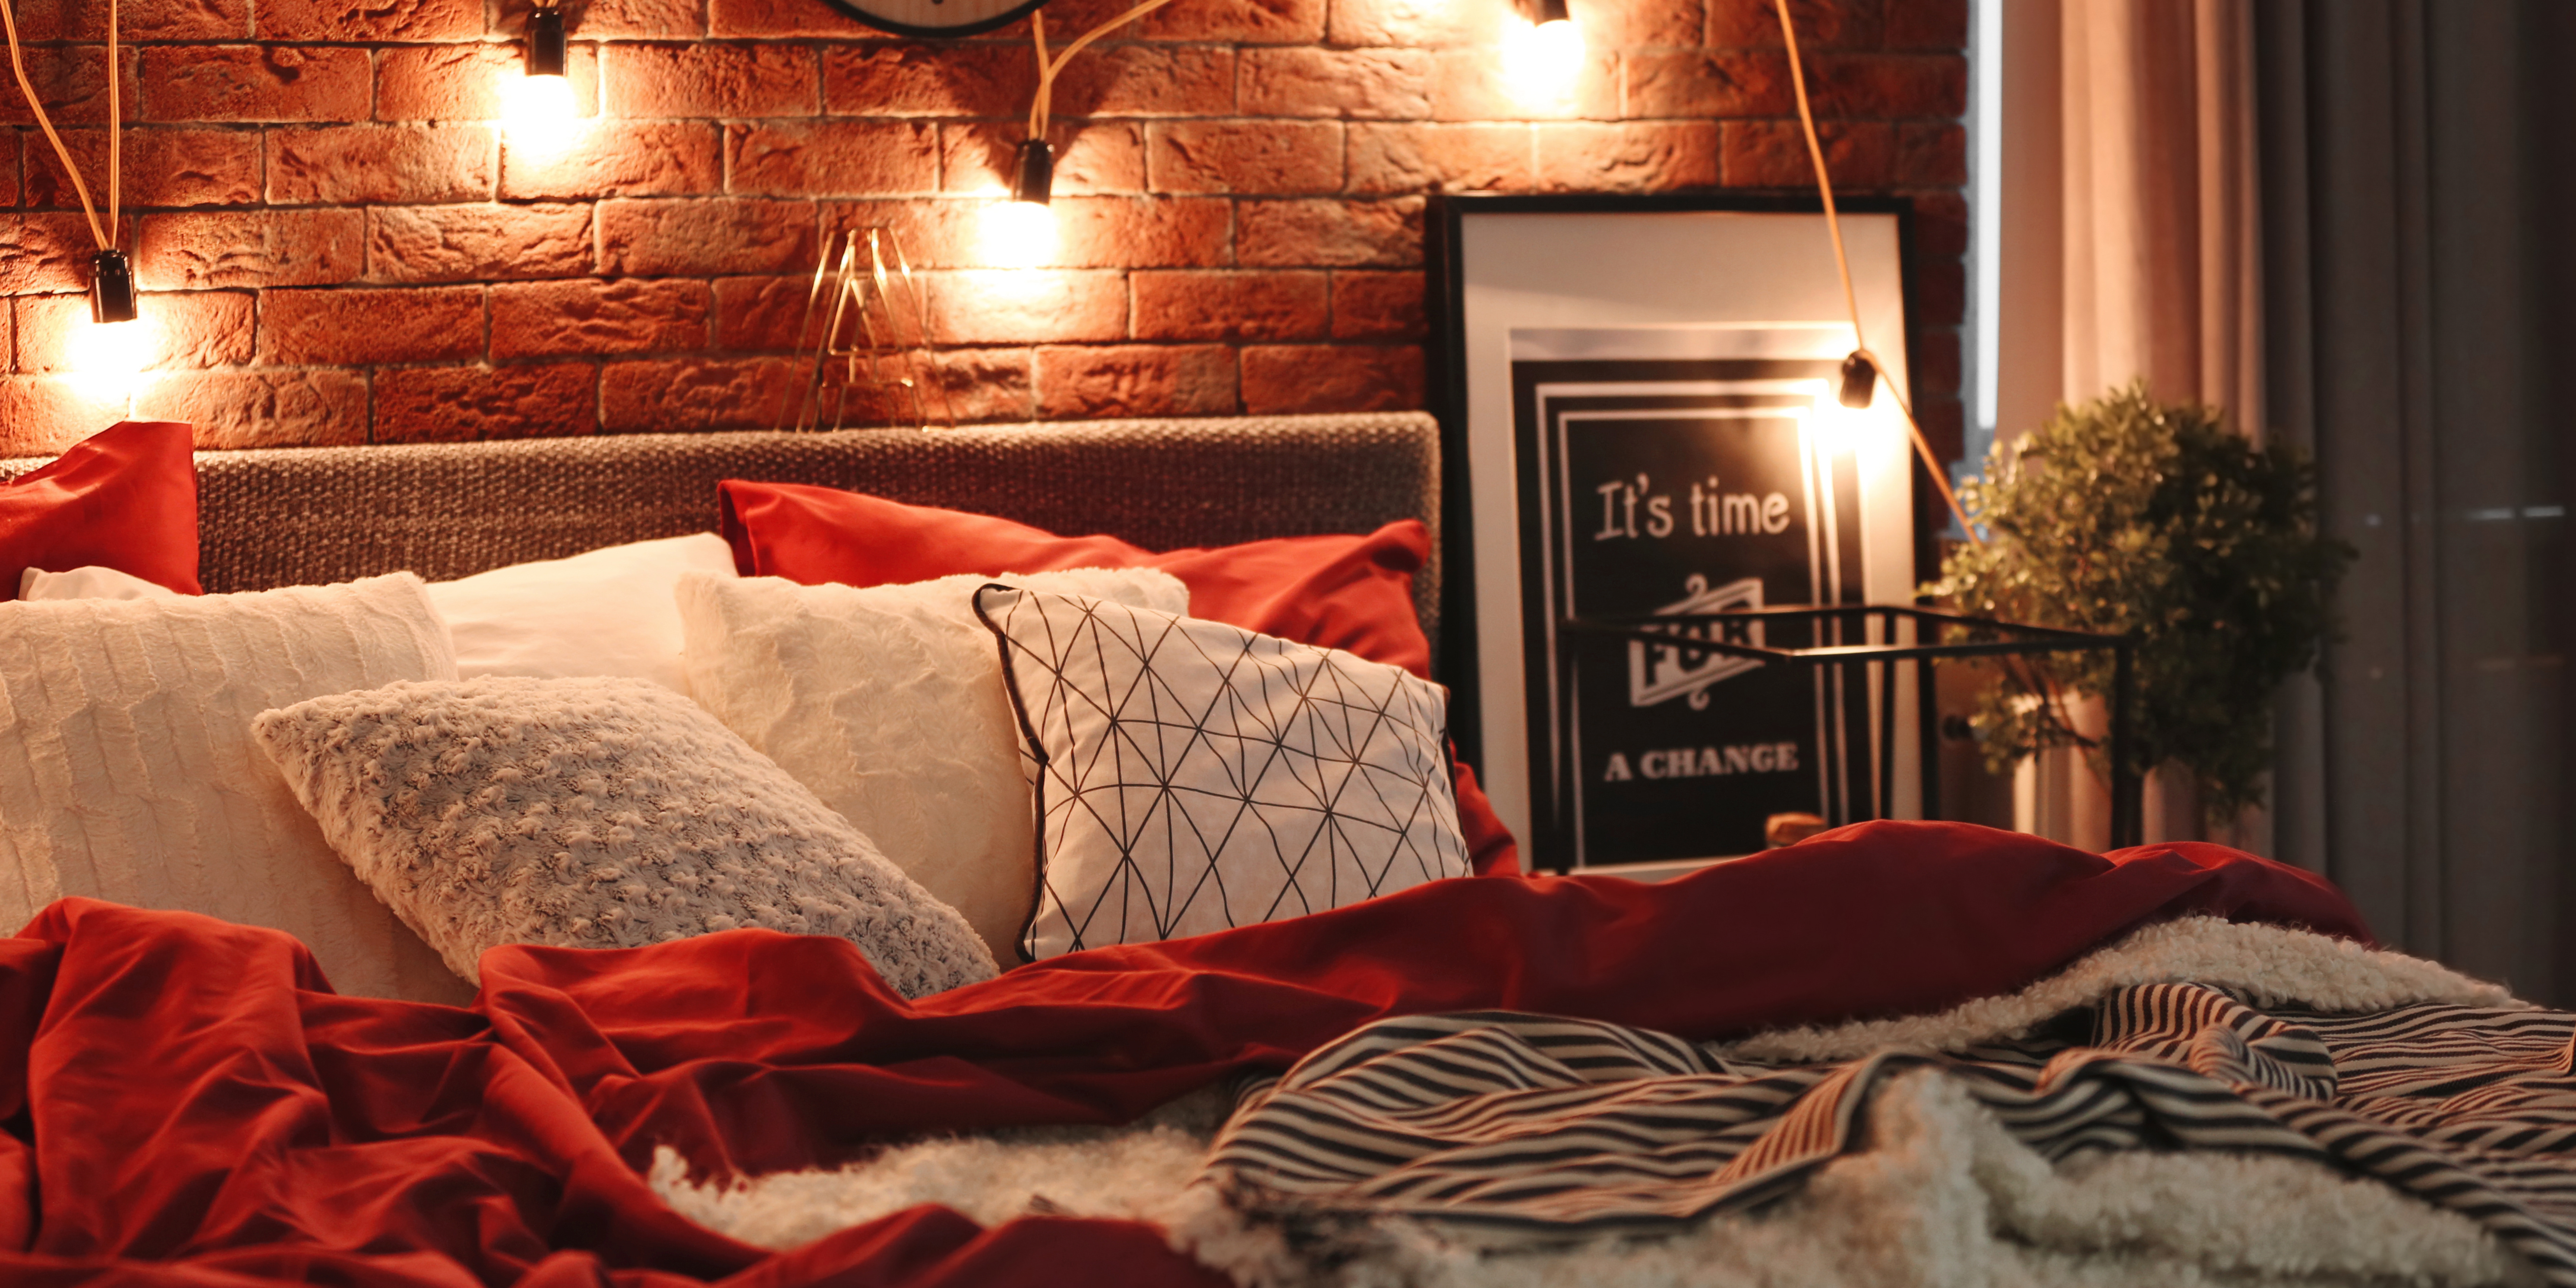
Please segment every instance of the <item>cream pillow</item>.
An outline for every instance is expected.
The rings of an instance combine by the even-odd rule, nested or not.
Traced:
[[[342,864],[251,735],[250,722],[260,711],[321,695],[401,681],[453,678],[447,635],[414,575],[404,573],[343,584],[216,596],[0,603],[0,927],[15,929],[56,898],[83,895],[144,907],[182,909],[289,932],[307,944],[337,989],[350,994],[458,1001],[467,995],[457,979]]]
[[[729,545],[716,533],[699,534],[606,547],[566,558],[512,565],[452,581],[430,583],[427,588],[454,641],[459,676],[502,675],[549,677],[632,675],[686,693],[681,624],[673,601],[673,583],[687,573],[733,578],[735,566]]]
[[[902,875],[856,830],[686,698],[643,679],[486,677],[462,682],[401,684],[309,700],[258,716],[255,733],[351,868],[467,978],[476,978],[480,954],[501,943],[624,949],[743,926],[851,939],[890,986],[911,997],[994,977],[995,963],[961,916]]]
[[[974,591],[995,578],[969,575],[864,589],[834,584],[803,586],[781,579],[682,578],[678,589],[693,695],[716,716],[870,837],[890,860],[939,898],[959,908],[1000,961],[1017,961],[1013,947],[1033,905],[1036,877],[1032,802],[1020,763],[1020,740],[1004,690],[996,643],[971,612]],[[1168,574],[1153,569],[1085,570],[1005,576],[1011,584],[1185,613],[1188,589]]]
[[[103,599],[169,599],[184,598],[180,593],[117,569],[96,565],[77,568],[67,572],[50,572],[32,567],[23,571],[17,599],[24,600]]]

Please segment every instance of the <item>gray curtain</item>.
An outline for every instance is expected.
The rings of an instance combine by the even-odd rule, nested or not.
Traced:
[[[2576,6],[2565,0],[2269,0],[2255,8],[2270,423],[2318,456],[2326,526],[2361,552],[2339,596],[2346,639],[2330,648],[2324,677],[2294,686],[2281,711],[2282,770],[2276,782],[2276,853],[2337,880],[2389,944],[2507,984],[2531,1000],[2576,1007],[2576,890],[2568,802],[2576,797],[2566,663],[2576,591],[2567,557],[2576,349]]]

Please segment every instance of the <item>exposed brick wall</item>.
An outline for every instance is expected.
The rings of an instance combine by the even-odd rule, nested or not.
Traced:
[[[193,421],[209,447],[769,426],[787,386],[797,313],[821,238],[866,223],[896,227],[927,280],[936,369],[961,420],[1417,407],[1423,402],[1423,202],[1430,191],[1645,191],[1806,186],[1808,176],[1770,0],[1572,0],[1591,58],[1567,102],[1533,109],[1503,90],[1497,47],[1509,0],[1181,0],[1075,59],[1054,94],[1061,248],[1049,268],[1005,268],[984,257],[975,225],[1016,144],[1035,77],[1025,23],[967,42],[881,38],[814,0],[570,0],[575,89],[594,117],[587,140],[553,161],[515,147],[494,120],[526,7],[511,0],[123,0],[126,234],[164,350],[136,410]],[[1849,191],[1908,193],[1920,202],[1918,382],[1927,425],[1955,444],[1964,229],[1965,0],[1802,0],[1798,7],[1832,163]],[[48,449],[99,426],[107,415],[60,373],[91,241],[55,158],[12,88],[0,102],[17,147],[0,166],[0,283],[11,372],[0,387],[0,452]],[[103,0],[21,0],[30,70],[95,185],[104,136]],[[1123,0],[1058,0],[1045,11],[1059,41],[1122,6]]]

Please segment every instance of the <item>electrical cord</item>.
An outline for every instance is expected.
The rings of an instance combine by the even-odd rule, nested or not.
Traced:
[[[109,116],[107,186],[109,213],[107,225],[103,228],[90,193],[69,150],[54,127],[26,71],[12,4],[0,0],[0,28],[4,28],[15,78],[39,126],[51,142],[75,190],[96,244],[102,250],[115,250],[115,239],[110,235],[118,222],[121,172],[121,108],[119,100],[117,42],[117,0],[109,0],[106,42],[108,67],[106,84]]]
[[[1050,59],[1046,44],[1042,9],[1032,11],[1030,16],[1039,74],[1039,79],[1030,109],[1028,138],[1043,141],[1050,123],[1052,86],[1057,75],[1075,54],[1113,30],[1136,20],[1167,4],[1171,0],[1147,0],[1120,15],[1097,26],[1076,39],[1059,54]]]
[[[1907,424],[1912,443],[1957,522],[1973,544],[1984,546],[1984,538],[1966,515],[1940,462],[1935,457],[1906,397],[1898,387],[1889,368],[1867,347],[1827,165],[1813,117],[1801,65],[1795,28],[1787,0],[1774,0],[1784,37],[1799,116],[1822,198],[1830,237],[1858,353],[1881,375]]]

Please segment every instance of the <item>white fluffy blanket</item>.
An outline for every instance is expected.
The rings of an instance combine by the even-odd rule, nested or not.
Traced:
[[[1675,1237],[1495,1254],[1447,1239],[1434,1227],[1390,1221],[1370,1257],[1320,1268],[1293,1254],[1272,1229],[1246,1225],[1206,1187],[1191,1185],[1227,1103],[1213,1092],[1190,1097],[1126,1128],[1028,1131],[911,1143],[846,1169],[691,1183],[676,1155],[662,1152],[649,1179],[672,1208],[705,1226],[758,1245],[785,1248],[922,1203],[942,1203],[989,1225],[1032,1211],[1144,1219],[1164,1227],[1174,1246],[1252,1288],[1457,1288],[1579,1283],[1595,1288],[1767,1285],[2098,1285],[2539,1284],[2536,1272],[2472,1221],[2314,1162],[2209,1152],[2089,1154],[2055,1167],[2018,1142],[1950,1079],[1928,1072],[1905,1075],[1871,1101],[1869,1148],[1826,1165],[1799,1193],[1757,1214],[1716,1216]],[[2235,988],[2260,1001],[2352,1012],[2439,1001],[2488,1006],[2510,1004],[2503,991],[2426,962],[2293,931],[2193,918],[2146,928],[2017,993],[1978,1000],[1936,1015],[1765,1033],[1728,1046],[1727,1055],[1762,1060],[1846,1060],[1895,1043],[1954,1051],[2013,1036],[2121,986],[2184,980]]]

